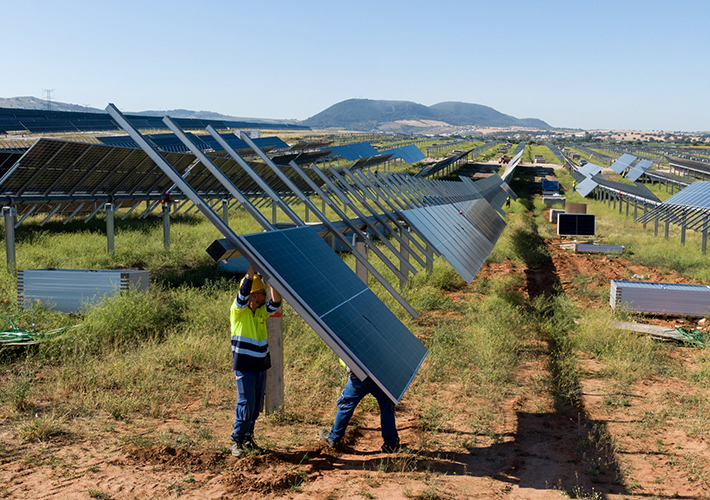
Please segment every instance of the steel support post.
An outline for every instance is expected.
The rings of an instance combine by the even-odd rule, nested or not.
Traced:
[[[659,220],[658,216],[656,216],[654,220],[654,236],[658,236]]]
[[[361,254],[367,259],[368,257],[368,251],[366,243],[364,238],[356,233],[353,233],[353,245],[357,251]],[[368,283],[368,271],[364,264],[356,259],[355,272],[356,274],[363,282],[366,286]]]
[[[669,231],[670,223],[667,219],[665,222],[664,229],[664,235],[665,239],[669,239]]]
[[[644,219],[643,228],[646,229],[647,225],[647,223],[645,217],[647,209],[646,202],[644,198],[643,205],[643,211]]]
[[[277,205],[274,200],[271,200],[272,210],[272,224],[275,224],[277,221]]]
[[[400,244],[400,252],[401,256],[400,261],[400,270],[404,277],[404,279],[400,279],[400,290],[404,290],[407,284],[409,273],[408,264],[409,266],[409,249],[408,245],[404,241],[404,234],[402,234],[403,240]]]
[[[427,275],[431,275],[433,271],[433,260],[429,259],[427,259],[426,267],[426,271]],[[426,250],[428,254],[434,255],[434,250],[428,243],[426,246]]]
[[[708,215],[706,214],[705,213],[704,218],[702,233],[701,249],[704,256],[707,252],[707,244],[708,222]]]
[[[638,219],[637,218],[638,204],[638,200],[636,199],[634,199],[634,220]]]
[[[170,247],[170,203],[162,203],[162,209],[163,231],[164,247],[167,251]]]
[[[686,214],[685,210],[683,210],[681,220],[681,245],[685,245],[686,233]]]
[[[629,206],[630,202],[627,196],[626,201],[626,207],[625,216],[628,217],[629,215]]]
[[[115,235],[114,222],[114,213],[115,211],[113,203],[107,203],[103,206],[106,213],[106,224],[107,246],[107,250],[110,255],[115,255],[115,248],[114,239]]]
[[[15,207],[7,207],[7,206],[2,209],[4,219],[5,231],[6,259],[8,272],[13,273],[16,267],[15,236],[14,226],[16,211]]]
[[[229,223],[229,200],[225,198],[226,199],[222,199],[222,218],[225,224],[228,225]]]

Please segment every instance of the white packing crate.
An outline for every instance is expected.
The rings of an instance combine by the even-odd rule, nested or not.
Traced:
[[[150,271],[132,270],[98,270],[76,269],[27,269],[18,271],[17,280],[17,296],[18,306],[24,309],[30,308],[32,304],[39,300],[47,307],[56,310],[69,313],[79,312],[84,303],[98,302],[104,295],[110,295],[127,291],[132,288],[138,291],[148,290],[150,285]]]
[[[610,299],[611,308],[626,307],[631,311],[652,314],[662,314],[674,316],[682,316],[701,317],[710,314],[710,287],[706,285],[696,285],[650,282],[611,280]]]

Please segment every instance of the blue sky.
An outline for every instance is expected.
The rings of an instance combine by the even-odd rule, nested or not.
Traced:
[[[104,108],[111,101],[124,111],[179,108],[214,111],[240,117],[304,119],[348,98],[406,100],[428,105],[449,100],[483,104],[519,118],[537,117],[556,127],[710,131],[710,66],[707,61],[710,44],[710,0],[644,1],[607,0],[391,1],[364,0],[353,2],[241,0],[163,1],[32,1],[0,0],[4,20],[1,32],[3,75],[0,79],[0,97],[45,96],[44,89],[53,89],[53,100]]]

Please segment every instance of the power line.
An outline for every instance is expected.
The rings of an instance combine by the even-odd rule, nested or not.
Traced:
[[[47,110],[51,110],[52,106],[52,95],[54,91],[54,89],[42,89],[45,94],[46,98],[45,97],[46,104],[46,108]]]

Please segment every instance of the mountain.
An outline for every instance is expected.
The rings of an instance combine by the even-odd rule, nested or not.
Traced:
[[[423,105],[407,101],[392,101],[361,99],[349,99],[333,105],[321,112],[303,121],[302,124],[315,128],[342,128],[356,130],[368,130],[375,129],[380,123],[408,120],[435,119],[434,114],[429,108]]]
[[[409,101],[392,101],[361,99],[349,99],[336,104],[300,123],[313,128],[341,128],[355,130],[392,130],[398,123],[400,128],[425,127],[433,128],[450,126],[459,127],[473,126],[484,127],[514,127],[548,129],[553,128],[544,121],[533,118],[520,119],[501,113],[490,107],[476,104],[457,102],[443,102],[429,107]]]
[[[519,119],[512,116],[501,113],[490,107],[478,104],[465,103],[461,102],[443,102],[430,106],[439,119],[452,125],[464,126],[468,125],[483,126],[506,127],[527,127],[543,129],[551,129],[550,125],[540,119],[530,118]]]

